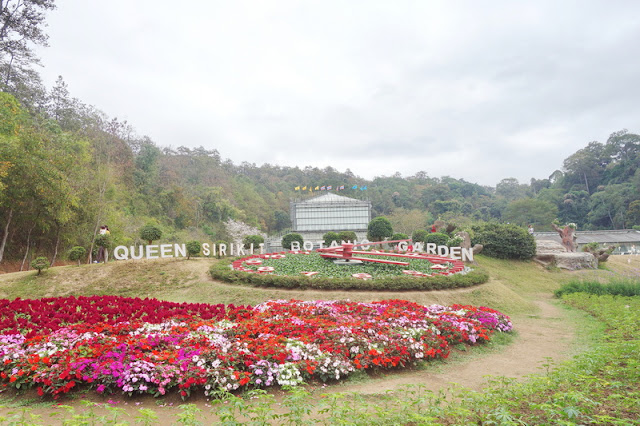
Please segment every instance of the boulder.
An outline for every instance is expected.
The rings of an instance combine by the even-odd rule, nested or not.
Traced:
[[[455,236],[462,238],[463,241],[460,245],[460,247],[468,249],[471,248],[471,242],[470,237],[468,232],[464,231],[460,231],[455,234]]]
[[[563,269],[571,270],[588,269],[596,269],[598,266],[598,260],[593,254],[586,252],[567,252],[563,245],[552,240],[539,240],[536,242],[537,248],[534,260],[544,266],[554,266]]]
[[[565,247],[561,244],[553,240],[536,240],[536,254],[539,255],[554,253],[566,253],[567,251]]]

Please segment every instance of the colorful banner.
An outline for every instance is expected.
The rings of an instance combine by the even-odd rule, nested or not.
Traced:
[[[334,189],[332,185],[315,186],[311,185],[306,186],[295,186],[294,189],[296,191],[310,191],[308,192],[330,190]],[[350,188],[354,190],[360,189],[362,191],[367,190],[367,185],[360,187],[358,185],[354,185]],[[334,190],[341,191],[349,188],[344,185],[336,185]]]

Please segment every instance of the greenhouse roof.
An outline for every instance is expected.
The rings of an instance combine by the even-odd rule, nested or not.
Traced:
[[[332,203],[351,203],[355,204],[364,203],[368,204],[369,202],[351,198],[344,196],[339,195],[332,193],[328,193],[297,203],[298,204],[309,204]]]
[[[640,231],[627,229],[625,230],[610,230],[588,231],[576,231],[575,234],[577,238],[576,242],[580,245],[595,242],[600,244],[627,243],[640,243]],[[553,240],[561,242],[561,238],[557,232],[535,232],[534,237],[539,240]]]

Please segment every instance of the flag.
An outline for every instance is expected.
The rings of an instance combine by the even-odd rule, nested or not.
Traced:
[[[362,191],[367,189],[367,186],[364,186],[360,188]]]
[[[354,189],[358,189],[358,185],[355,185],[351,188]]]
[[[323,186],[319,189],[321,190],[325,190],[326,189],[325,186]]]
[[[339,188],[339,190],[344,190],[345,188],[344,184],[343,186],[342,184]]]
[[[300,186],[296,186],[298,187],[295,187],[295,191],[299,191],[300,190]]]
[[[332,188],[332,186],[327,186],[327,190],[331,190]]]
[[[309,190],[309,192],[313,192],[313,189],[310,185]]]
[[[305,186],[301,188],[303,189],[301,190],[306,191],[307,190],[307,186]]]
[[[315,189],[316,191],[320,190],[320,186],[316,186]]]

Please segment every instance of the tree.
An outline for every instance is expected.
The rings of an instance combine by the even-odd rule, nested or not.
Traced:
[[[522,186],[516,178],[505,178],[500,181],[496,186],[496,194],[505,198],[509,200],[514,200],[525,197],[529,186],[522,184]]]
[[[414,243],[419,242],[425,243],[426,242],[426,238],[429,234],[429,232],[423,229],[418,229],[413,232],[412,236],[412,240]]]
[[[37,45],[46,46],[48,37],[43,30],[45,23],[45,12],[55,8],[54,0],[2,0],[0,4],[0,61],[3,73],[0,83],[6,88],[15,88],[16,77],[22,77],[28,72],[31,65],[39,62],[34,54],[31,45]]]
[[[528,224],[548,226],[557,216],[558,210],[556,206],[548,202],[529,198],[510,202],[503,214],[503,220],[507,222],[524,226]]]
[[[628,221],[627,226],[632,225],[640,225],[640,199],[634,201],[629,204],[627,211],[627,215]]]
[[[264,243],[264,237],[260,235],[249,235],[244,237],[243,242],[245,248],[248,249],[253,245],[254,249],[255,248],[259,247],[259,245]]]
[[[147,224],[140,229],[139,234],[140,238],[148,242],[150,246],[154,240],[159,240],[162,236],[162,231],[157,227],[151,224]]]
[[[189,260],[191,256],[196,256],[200,253],[201,249],[201,243],[198,241],[193,240],[186,243],[187,256],[187,260]]]
[[[604,170],[609,161],[609,157],[605,154],[605,146],[599,142],[593,141],[588,144],[588,146],[578,151],[570,156],[564,161],[563,166],[566,172],[564,175],[563,183],[567,189],[571,189],[571,185],[580,183],[584,183],[584,188],[590,194],[594,192],[600,183]]]
[[[80,246],[75,246],[69,251],[68,256],[69,260],[73,261],[77,261],[78,265],[79,267],[80,265],[81,259],[83,259],[86,254],[86,250],[84,247]]]
[[[274,212],[275,230],[277,231],[281,231],[291,226],[291,222],[290,218],[288,214],[282,211],[279,210]]]
[[[367,235],[369,240],[374,241],[381,241],[393,235],[393,230],[390,220],[383,216],[378,216],[370,221],[368,225],[368,230]]]
[[[341,241],[340,235],[338,233],[331,231],[327,232],[323,236],[324,245],[329,246],[335,241],[336,242],[340,243]]]
[[[338,233],[339,239],[339,240],[344,242],[348,241],[352,242],[356,241],[357,237],[356,233],[353,231],[349,231],[343,230]]]
[[[637,193],[635,192],[632,184],[620,184],[608,185],[602,190],[591,195],[590,202],[590,210],[587,216],[590,223],[596,227],[618,229],[625,229],[627,220],[626,215],[629,204],[637,198]]]
[[[38,270],[37,276],[41,274],[42,270],[49,268],[50,265],[48,259],[45,257],[38,257],[30,263],[31,267]]]
[[[302,246],[303,242],[303,236],[297,233],[290,233],[285,235],[282,239],[282,244],[283,248],[290,250],[291,250],[292,244],[295,241],[299,242],[300,246]]]
[[[398,208],[393,211],[393,213],[388,216],[394,230],[409,234],[415,230],[424,228],[429,223],[433,223],[434,219],[432,215],[427,211],[423,209],[413,209],[409,210],[402,208]]]
[[[19,105],[14,97],[5,93],[0,93],[0,112],[3,122],[0,126],[0,156],[3,165],[1,169],[9,171],[0,176],[2,191],[0,191],[0,218],[3,218],[3,232],[0,244],[0,261],[2,261],[9,234],[15,232],[14,246],[12,252],[17,253],[24,248],[26,253],[29,249],[30,239],[33,232],[42,234],[52,230],[56,241],[56,251],[60,236],[59,232],[81,209],[80,196],[86,187],[87,179],[83,179],[89,164],[88,144],[76,135],[64,132],[53,122],[40,123],[37,119],[31,119]],[[23,236],[28,240],[25,244]]]

